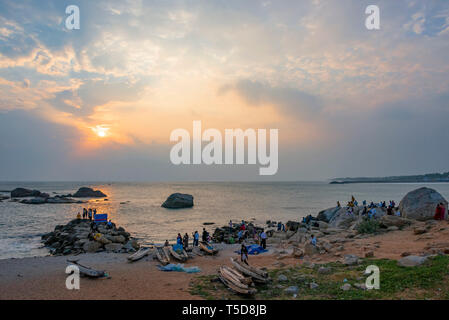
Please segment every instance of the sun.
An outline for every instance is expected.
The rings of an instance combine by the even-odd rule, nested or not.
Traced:
[[[92,130],[98,137],[103,138],[107,136],[110,128],[106,126],[102,125],[98,125],[94,127],[91,127]]]

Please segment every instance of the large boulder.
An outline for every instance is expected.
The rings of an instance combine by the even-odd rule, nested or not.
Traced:
[[[99,250],[102,246],[102,244],[96,241],[89,241],[84,243],[83,248],[84,251],[90,253],[94,253]]]
[[[439,203],[443,203],[445,207],[445,217],[447,220],[447,213],[448,203],[446,199],[439,193],[435,190],[427,187],[423,187],[412,191],[406,194],[399,204],[399,209],[403,217],[422,221],[432,219],[434,216],[436,207]]]
[[[398,264],[399,266],[408,267],[420,266],[421,265],[427,261],[427,257],[409,255],[405,257],[400,259],[398,262]]]
[[[411,220],[404,218],[396,216],[384,215],[386,216],[381,217],[380,221],[381,225],[387,228],[391,227],[395,227],[400,228],[410,225],[412,222]]]
[[[329,222],[329,226],[333,228],[340,228],[345,229],[349,228],[352,224],[353,222],[357,220],[357,216],[356,213],[350,214],[347,213],[347,209],[345,208],[339,208],[339,209],[333,216]]]
[[[189,194],[188,194],[175,193],[170,195],[167,199],[162,205],[162,207],[174,209],[191,207],[194,205],[193,202],[193,196]]]
[[[30,197],[36,197],[40,196],[41,192],[37,190],[32,190],[24,188],[17,188],[11,191],[11,198]]]
[[[334,207],[324,210],[320,211],[317,216],[317,220],[326,222],[327,223],[331,222],[330,221],[333,217],[341,208],[339,207]]]
[[[108,196],[101,191],[99,190],[94,190],[91,188],[86,187],[82,187],[78,189],[78,191],[71,197],[77,197],[75,198],[84,197],[106,197]]]

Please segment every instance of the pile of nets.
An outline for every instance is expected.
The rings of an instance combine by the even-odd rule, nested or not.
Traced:
[[[184,267],[184,264],[169,264],[165,266],[158,266],[159,270],[164,271],[172,271],[181,272],[192,273],[196,273],[201,271],[199,267],[193,266],[195,267]]]

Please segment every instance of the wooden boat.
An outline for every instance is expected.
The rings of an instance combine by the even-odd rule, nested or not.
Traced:
[[[105,271],[101,270],[96,270],[92,268],[84,266],[78,263],[78,260],[67,260],[67,262],[68,262],[75,265],[79,268],[80,274],[81,274],[88,277],[94,278],[107,277],[107,275]]]
[[[156,258],[160,261],[162,265],[166,265],[170,263],[170,256],[168,252],[166,251],[166,247],[156,247]]]
[[[148,255],[150,252],[150,248],[140,248],[138,251],[133,254],[129,256],[128,257],[127,259],[131,262],[137,261]]]
[[[229,288],[235,292],[241,294],[253,294],[257,291],[256,290],[255,288],[251,288],[247,285],[242,283],[235,278],[230,271],[225,268],[221,267],[220,266],[219,275],[219,279]]]
[[[262,270],[256,268],[252,266],[247,265],[235,259],[231,258],[231,261],[235,268],[243,274],[252,277],[254,281],[258,282],[265,283],[269,282],[270,280],[268,276],[268,273]]]
[[[199,244],[200,250],[201,250],[207,253],[207,254],[214,255],[218,253],[218,250],[216,249],[207,242],[205,241],[200,241]]]
[[[246,277],[242,274],[236,270],[230,267],[226,266],[222,266],[223,270],[227,273],[229,274],[238,281],[242,283],[243,284],[250,286],[253,282],[251,278],[252,277]]]
[[[178,252],[174,250],[172,246],[170,246],[169,249],[170,254],[176,259],[183,262],[187,260],[188,258],[188,256],[185,250],[183,249],[181,253],[178,253]]]

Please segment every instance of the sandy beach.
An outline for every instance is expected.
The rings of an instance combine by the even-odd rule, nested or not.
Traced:
[[[217,256],[197,256],[187,261],[184,266],[197,266],[201,268],[201,273],[189,274],[181,272],[162,272],[156,266],[160,263],[151,256],[130,264],[127,260],[128,254],[110,253],[87,253],[74,256],[53,256],[17,259],[0,260],[0,299],[159,299],[163,300],[178,299],[201,299],[189,293],[189,287],[192,279],[200,275],[207,275],[216,274],[219,265],[230,265],[230,257],[235,256],[236,245],[223,245],[222,249]],[[318,254],[300,259],[289,255],[290,249],[284,244],[268,244],[268,252],[255,256],[250,256],[250,263],[262,267],[273,268],[297,266],[307,261],[318,264],[333,261],[340,261],[345,254],[353,254],[363,257],[367,250],[374,250],[374,258],[400,259],[404,252],[417,255],[429,253],[428,248],[438,246],[444,248],[449,248],[449,226],[447,221],[439,221],[431,224],[428,228],[428,232],[423,235],[416,235],[413,230],[420,225],[425,226],[425,222],[417,222],[414,226],[405,229],[360,239],[348,239],[345,243],[344,250],[337,253]],[[68,290],[65,286],[67,259],[78,259],[80,263],[99,269],[105,269],[111,278],[95,279],[81,278],[80,290]]]

